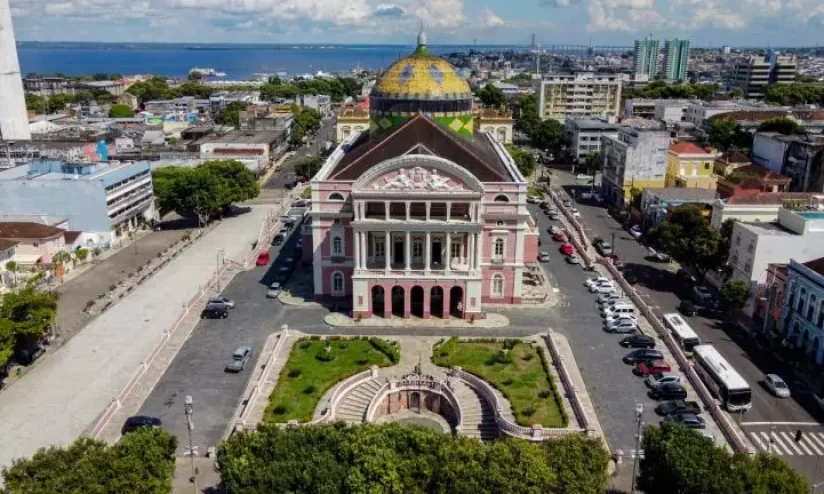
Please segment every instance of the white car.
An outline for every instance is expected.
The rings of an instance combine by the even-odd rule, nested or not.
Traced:
[[[572,208],[571,211],[573,217],[580,218],[581,216],[581,215],[577,208]]]
[[[620,304],[627,303],[627,301],[622,298],[616,293],[616,297],[599,304],[600,310],[603,317],[606,313],[612,310],[613,306]]]
[[[629,230],[629,232],[632,237],[637,239],[641,237],[643,232],[642,231],[640,225],[633,225]]]
[[[614,324],[624,320],[631,321],[637,325],[638,321],[634,315],[630,314],[622,314],[618,315],[611,314],[604,316],[604,324]]]
[[[680,383],[681,381],[680,375],[674,372],[662,372],[658,373],[647,376],[645,382],[646,385],[651,388],[655,388],[660,385],[668,383]]]
[[[575,176],[576,180],[587,181],[591,181],[592,179],[593,178],[589,175],[583,174],[579,174]]]
[[[581,260],[577,254],[573,253],[568,256],[567,255],[566,261],[571,264],[580,264]]]
[[[594,277],[586,280],[584,283],[588,288],[592,286],[592,285],[604,283],[610,283],[613,281],[612,280],[606,277]]]
[[[589,290],[592,293],[604,294],[609,293],[617,293],[615,286],[610,283],[608,284],[599,285],[590,287]]]
[[[536,204],[540,201],[538,199],[532,196],[527,196],[527,202],[531,204]]]
[[[782,398],[789,398],[791,393],[789,388],[784,380],[780,376],[773,374],[767,374],[765,377],[765,384],[768,389],[776,396]]]
[[[550,226],[549,231],[550,234],[553,235],[561,231],[561,228],[554,224]]]
[[[580,193],[579,198],[582,200],[591,200],[593,197],[593,193],[589,191],[585,191],[585,192]]]
[[[611,323],[604,323],[604,327],[605,331],[612,333],[616,333],[623,334],[633,333],[637,331],[638,327],[636,322],[628,319],[620,319],[622,320],[615,321]]]

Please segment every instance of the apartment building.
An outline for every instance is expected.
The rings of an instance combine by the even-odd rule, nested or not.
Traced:
[[[690,40],[669,39],[665,41],[663,65],[663,74],[665,79],[669,81],[685,81],[687,78],[688,65],[690,49]]]
[[[623,122],[626,126],[620,128],[616,137],[603,136],[601,145],[604,156],[604,162],[602,170],[602,193],[608,204],[621,208],[630,198],[632,189],[644,189],[648,187],[664,187],[666,178],[668,150],[670,135],[660,123],[647,120],[632,120]]]
[[[766,86],[771,83],[782,83],[786,84],[794,82],[797,68],[795,57],[791,55],[783,56],[775,52],[768,52],[765,56],[752,56],[737,63],[734,68],[733,86],[743,91],[745,98],[752,99],[763,98]]]
[[[564,124],[565,130],[565,139],[570,157],[577,161],[577,163],[582,164],[586,161],[586,157],[590,154],[600,152],[602,148],[602,136],[617,137],[620,124],[612,123],[598,119],[577,119],[567,118]]]
[[[637,73],[647,74],[650,78],[654,78],[659,72],[659,62],[658,58],[659,50],[659,41],[652,38],[651,33],[647,38],[643,39],[635,40],[634,45],[634,72]]]
[[[621,92],[622,84],[619,76],[612,74],[596,74],[587,72],[571,74],[548,74],[536,82],[535,87],[538,100],[538,109],[539,115],[543,120],[552,118],[563,122],[567,118],[584,118],[598,116],[603,114],[617,116],[620,110]]]

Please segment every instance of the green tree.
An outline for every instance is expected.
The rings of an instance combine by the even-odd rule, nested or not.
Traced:
[[[236,128],[240,128],[240,112],[245,110],[247,105],[245,103],[238,101],[232,101],[216,115],[216,122],[225,125],[230,125]]]
[[[111,107],[109,111],[109,117],[114,118],[130,118],[134,117],[134,112],[132,108],[128,105],[120,104],[116,104]]]
[[[35,94],[29,93],[25,93],[25,98],[26,106],[27,110],[31,110],[38,114],[44,114],[47,110],[47,100],[41,96]]]
[[[242,202],[256,198],[260,192],[260,186],[254,174],[242,163],[236,160],[211,160],[204,163],[198,168],[207,173],[213,174],[219,178],[222,184],[222,189],[223,195],[219,200],[223,208],[227,207],[233,203]]]
[[[78,260],[82,262],[85,262],[89,255],[90,254],[89,249],[85,248],[79,248],[75,250],[75,254]]]
[[[307,177],[309,179],[313,178],[323,165],[323,160],[316,156],[305,156],[298,161],[295,165],[295,171],[296,175]]]
[[[109,78],[112,80],[116,81],[122,79],[123,79],[123,75],[120,73],[112,73]]]
[[[132,493],[139,494],[170,494],[172,490],[171,480],[174,469],[174,455],[177,444],[176,438],[161,429],[144,428],[126,435],[116,444],[109,446],[102,442],[82,437],[67,447],[61,448],[56,447],[42,448],[30,458],[15,460],[12,465],[3,469],[4,486],[0,490],[0,494],[68,494],[80,492],[100,494]]]
[[[537,100],[535,95],[522,95],[517,98],[518,116],[515,123],[515,128],[530,137],[535,133],[541,121],[537,109]]]
[[[585,158],[585,162],[587,174],[592,175],[601,170],[604,160],[604,154],[600,151],[588,153]]]
[[[104,73],[94,73],[92,77],[94,81],[104,81],[109,80],[109,78],[108,74]]]
[[[0,368],[4,368],[7,366],[8,362],[14,353],[15,343],[16,340],[12,321],[0,318]]]
[[[790,135],[797,134],[801,135],[806,134],[806,129],[800,125],[794,120],[783,117],[767,120],[760,124],[757,130],[760,132],[777,132],[786,135]]]
[[[532,153],[514,146],[509,146],[508,150],[522,175],[528,179],[534,172],[537,166],[537,163]]]
[[[557,121],[553,119],[541,121],[531,136],[531,142],[533,146],[539,149],[548,151],[556,157],[560,155],[564,140],[564,130],[562,125]]]
[[[491,84],[488,84],[478,91],[478,95],[483,105],[493,108],[500,108],[506,105],[507,98],[501,89]]]
[[[710,227],[704,218],[701,209],[693,205],[684,205],[675,209],[667,220],[648,231],[648,238],[659,248],[671,255],[676,259],[693,267],[700,278],[704,278],[707,272],[720,266],[720,261],[718,257],[718,247],[720,240],[719,232]]]
[[[735,148],[740,149],[748,149],[752,147],[752,135],[741,128],[740,124],[733,120],[721,118],[723,119],[713,120],[708,124],[707,129],[708,137],[710,144],[719,149],[725,151]]]
[[[12,321],[14,334],[18,337],[38,337],[45,333],[48,327],[54,323],[57,306],[57,295],[52,292],[44,292],[38,291],[33,288],[25,288],[19,291],[5,294],[3,298],[3,303],[0,309],[0,318]]]
[[[19,266],[17,262],[13,261],[9,261],[5,263],[5,268],[10,274],[11,272],[12,286],[13,289],[17,283],[17,271],[19,270]]]
[[[65,94],[57,94],[48,98],[46,112],[49,113],[57,113],[62,112],[66,110],[66,106],[72,102],[72,96]]]
[[[721,301],[730,314],[734,313],[734,311],[742,309],[745,306],[749,296],[749,284],[744,280],[728,280],[721,288],[720,293]]]

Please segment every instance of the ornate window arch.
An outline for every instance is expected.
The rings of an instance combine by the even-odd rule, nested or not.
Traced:
[[[345,290],[345,278],[342,272],[338,271],[334,271],[331,276],[331,289],[332,295],[337,296],[342,296],[346,295]]]
[[[338,192],[333,192],[328,196],[328,200],[333,201],[344,201],[344,198],[342,194]]]
[[[505,279],[502,274],[496,274],[492,276],[491,283],[491,296],[494,298],[500,298],[504,296],[504,287]]]
[[[504,194],[499,194],[498,196],[497,194],[493,200],[495,202],[510,202],[508,196]]]
[[[499,237],[499,238],[495,239],[494,244],[494,257],[499,258],[503,257],[505,252],[505,243],[504,239]]]

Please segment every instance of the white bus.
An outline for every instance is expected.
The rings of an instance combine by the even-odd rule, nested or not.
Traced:
[[[701,343],[700,339],[693,329],[689,326],[680,314],[676,313],[663,314],[663,321],[666,327],[671,331],[672,335],[687,356],[691,355],[694,347]]]
[[[720,399],[728,411],[732,412],[749,410],[752,406],[751,399],[751,388],[739,373],[734,369],[728,363],[711,344],[696,345],[693,349],[695,360],[695,370],[715,396]]]

